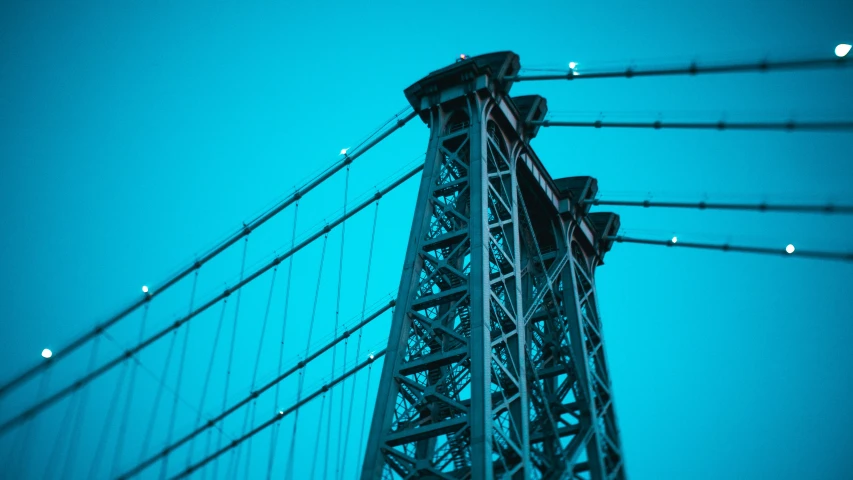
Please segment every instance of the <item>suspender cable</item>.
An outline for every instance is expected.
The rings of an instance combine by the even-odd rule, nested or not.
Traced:
[[[165,387],[165,381],[171,361],[174,350],[177,334],[176,329],[171,337],[169,347],[164,364],[161,376],[163,380],[159,385],[155,397],[143,442],[140,455],[140,461],[146,457],[153,433],[154,426],[157,422],[159,406],[161,402],[163,391]]]
[[[657,130],[662,129],[720,130],[771,131],[853,131],[853,121],[798,122],[791,121],[783,122],[727,122],[723,121],[713,122],[664,122],[660,121],[650,122],[605,122],[600,120],[594,121],[557,121],[545,120],[529,122],[530,124],[545,127],[583,127],[606,128],[648,128]]]
[[[295,373],[343,340],[362,328],[381,315],[394,307],[396,301],[392,300],[374,312],[362,321],[345,331],[340,335],[280,375],[230,407],[215,417],[210,419],[190,433],[166,447],[160,452],[118,477],[122,480],[134,477],[159,460],[163,456],[168,455],[202,433],[215,425],[287,378]]]
[[[275,275],[276,269],[274,269],[273,279],[271,282],[269,295],[264,317],[261,335],[252,380],[251,389],[254,390],[256,383],[257,376],[260,360],[260,356],[265,332],[271,306],[273,296],[275,280]],[[252,444],[250,439],[248,446],[247,453],[245,478],[249,478],[249,473]],[[257,406],[257,401],[255,400],[252,406],[252,423],[254,425]]]
[[[227,299],[225,299],[222,304],[221,312],[216,331],[212,350],[205,378],[195,424],[198,426],[201,422],[202,413],[204,409],[205,401],[209,388],[209,384],[213,368],[214,362],[227,308]],[[195,444],[194,437],[189,446],[186,462],[186,467],[191,464]],[[205,448],[205,452],[210,450],[211,432],[208,431]],[[202,477],[206,476],[206,471],[202,471]]]
[[[221,449],[186,469],[186,470],[173,478],[173,480],[187,477],[197,470],[241,443],[274,424],[282,418],[295,411],[298,412],[301,407],[330,389],[347,378],[370,364],[377,359],[382,357],[387,350],[383,349],[372,357],[351,369],[339,377],[322,386],[322,387],[287,409],[281,410],[273,417],[267,421],[233,441]]]
[[[262,324],[262,328],[256,355],[256,361],[254,367],[250,389],[250,392],[254,391],[256,383],[266,327],[268,320],[274,289],[277,272],[277,268],[274,268],[269,290],[268,299]],[[245,431],[249,425],[254,424],[256,410],[257,400],[255,399],[250,407],[246,409],[242,430],[240,431]],[[252,442],[250,438],[247,445],[246,474],[243,478],[250,478],[248,474],[250,463]],[[237,477],[236,473],[240,463],[240,451],[239,447],[236,451],[235,469],[233,477]],[[250,409],[251,411],[251,423],[249,423]]]
[[[346,224],[344,223],[341,229],[341,240],[339,260],[338,278],[336,302],[335,315],[334,335],[337,336],[339,321],[340,306],[342,282],[345,247],[345,228]],[[330,443],[330,438],[334,400],[334,391],[329,393],[329,412],[328,423],[326,431],[325,454],[321,478],[326,478],[326,470],[329,459]],[[344,213],[346,213],[348,196],[349,176],[349,169],[348,167],[345,182],[343,208]],[[332,358],[331,375],[334,376],[336,368],[336,360],[337,348],[333,348]],[[343,391],[341,397],[341,416],[343,416]],[[340,457],[340,438],[339,436],[337,453]],[[343,361],[346,362],[346,354]]]
[[[282,325],[278,367],[277,372],[281,372],[283,359],[290,294],[293,265],[292,256],[288,261],[287,286],[285,291],[284,310]],[[276,448],[277,439],[280,427],[279,421],[270,432],[270,444],[267,468],[267,480],[271,480]],[[294,214],[292,230],[291,249],[295,247],[298,212],[298,201],[294,210]],[[279,408],[279,398],[281,385],[276,383],[274,407]]]
[[[30,438],[34,429],[34,424],[30,423],[26,427],[23,432],[22,438],[8,451],[8,455],[3,463],[9,472],[13,472],[17,471],[20,478],[25,478],[27,473],[26,469],[28,465],[27,458],[29,454]],[[41,378],[36,395],[37,400],[44,397],[47,391],[51,376],[51,371],[47,371]]]
[[[339,455],[336,459],[335,472],[336,477],[340,478],[340,471],[341,443],[343,434],[344,406],[344,399],[346,395],[346,382],[344,382],[341,387],[341,396],[340,394],[341,401],[340,416],[338,424],[338,449]],[[343,354],[342,371],[345,371],[346,365],[346,360],[348,353],[348,339],[346,339],[344,343]]]
[[[167,445],[171,440],[176,419],[183,374],[190,331],[190,326],[189,322],[184,330],[184,338],[178,368],[174,399],[167,432],[166,441]],[[194,302],[198,280],[199,270],[195,270],[189,305],[189,312],[193,311]],[[168,457],[164,457],[161,467],[160,477],[165,478],[168,466]]]
[[[120,461],[122,456],[127,424],[131,410],[132,402],[134,397],[136,376],[140,366],[135,362],[131,361],[130,368],[131,368],[129,384],[122,415],[112,463],[110,470],[111,476],[115,476]],[[146,305],[144,310],[139,332],[139,342],[143,342],[146,321],[149,311],[150,305]],[[129,356],[126,360],[131,360]]]
[[[322,397],[320,409],[320,417],[318,423],[317,435],[315,442],[315,446],[313,450],[313,459],[311,465],[311,472],[309,478],[317,478],[314,476],[315,472],[318,454],[320,447],[319,443],[322,436],[322,427],[324,418],[325,406],[326,395],[324,391]],[[329,420],[331,420],[331,408],[330,411],[330,416]]]
[[[378,217],[379,205],[378,199],[375,208],[367,264],[362,311],[362,317],[364,316],[366,308],[371,268],[372,264],[372,257],[375,241],[375,236]],[[354,404],[357,376],[356,374],[353,378],[350,400],[350,405]],[[360,329],[357,343],[356,352],[356,362],[359,356],[362,342],[363,333]],[[339,470],[343,473],[346,463],[347,450],[344,449],[340,463]],[[346,432],[344,436],[348,439],[350,431],[351,420],[348,416],[346,423]],[[343,403],[341,413],[342,417],[340,422],[343,427]],[[335,475],[340,479],[340,475]],[[342,436],[339,433],[339,438]]]
[[[37,364],[6,383],[0,386],[0,397],[38,373],[49,368],[68,354],[76,350],[97,336],[103,331],[116,323],[174,285],[192,272],[196,270],[278,214],[339,171],[353,162],[376,145],[417,116],[417,112],[412,112],[404,117],[397,119],[396,123],[369,142],[358,148],[328,169],[304,185],[291,195],[277,204],[268,211],[246,225],[192,264],[182,269],[164,282],[161,286],[151,288],[144,297],[135,302],[62,348],[56,351],[51,359]]]
[[[505,80],[518,82],[523,81],[568,80],[573,81],[577,80],[611,78],[626,78],[660,76],[741,73],[814,69],[841,68],[853,65],[849,58],[820,58],[816,59],[773,61],[766,61],[720,65],[713,65],[701,66],[694,62],[687,66],[683,67],[652,69],[636,69],[629,67],[619,70],[583,73],[570,70],[563,74],[518,76],[504,78]]]
[[[197,308],[190,314],[170,325],[106,364],[27,410],[0,425],[0,435],[16,425],[39,414],[47,404],[53,403],[97,378],[121,363],[124,359],[133,355],[144,349],[204,311],[257,278],[261,275],[310,244],[318,238],[325,235],[345,220],[353,216],[418,173],[423,169],[423,164],[420,164],[354,208],[301,242],[296,246],[249,275],[233,287],[226,290],[203,305]]]
[[[222,401],[222,408],[226,408],[230,381],[231,370],[233,363],[234,349],[235,345],[241,299],[243,289],[239,289],[237,294],[230,346],[224,387]],[[244,246],[241,264],[240,277],[241,283],[244,277],[247,249],[249,237],[245,237]],[[213,474],[214,479],[218,478],[218,471],[219,463],[214,463]],[[217,449],[221,444],[221,434],[217,439]]]
[[[621,236],[609,237],[603,238],[608,241],[614,241],[622,243],[629,243],[664,246],[671,247],[679,247],[712,250],[730,251],[746,253],[765,254],[781,256],[799,257],[853,262],[853,253],[794,250],[790,244],[787,249],[758,247],[738,246],[726,244],[721,245],[667,240],[641,239]]]
[[[843,206],[830,204],[822,205],[796,205],[788,204],[770,205],[765,203],[755,204],[698,202],[663,202],[646,200],[642,201],[622,201],[594,199],[583,203],[606,206],[623,206],[653,208],[682,208],[706,210],[736,210],[768,212],[809,213],[838,214],[848,215],[853,213],[853,206]]]
[[[356,450],[357,460],[365,457],[361,450],[364,445],[364,427],[367,417],[367,401],[370,394],[370,375],[373,370],[373,364],[371,363],[367,368],[367,385],[364,389],[364,411],[361,415],[361,433],[358,437],[358,450]],[[394,309],[391,309],[391,318],[394,318]],[[370,355],[370,359],[374,354]]]
[[[79,432],[82,426],[88,394],[88,390],[83,390],[77,394],[75,407],[70,410],[74,412],[71,427],[68,436],[68,440],[69,444],[60,471],[65,473],[73,471],[74,463],[76,460],[76,448],[79,443]],[[88,364],[87,370],[91,371],[94,367],[97,357],[100,344],[100,338],[96,338],[93,344]],[[56,462],[50,462],[57,465],[60,463],[58,458]]]
[[[72,421],[73,412],[77,404],[78,397],[76,395],[69,398],[66,410],[60,423],[59,431],[56,434],[51,452],[46,463],[44,472],[42,477],[45,479],[49,478],[53,468],[59,460],[58,458],[60,445],[70,429],[68,424]]]
[[[327,245],[328,235],[325,235],[323,243],[318,271],[318,275],[310,323],[309,324],[308,338],[306,344],[305,357],[308,356],[316,315],[317,305],[320,291],[322,275],[326,249]],[[286,479],[292,478],[296,439],[299,415],[298,410],[294,418],[292,437],[288,457],[287,472]],[[301,400],[307,368],[304,364],[299,373],[299,377],[297,393],[297,402]]]
[[[245,470],[243,478],[250,478],[251,454],[252,447],[251,443],[251,439],[249,439],[246,455]],[[249,408],[251,408],[251,425],[255,424],[257,405],[254,401]],[[239,451],[238,449],[237,467],[239,467],[240,459]],[[245,431],[245,426],[242,431]],[[235,475],[236,473],[236,467],[235,469]]]
[[[113,418],[119,402],[125,377],[131,367],[132,366],[125,361],[121,372],[115,386],[104,421],[104,424],[101,431],[93,460],[90,466],[88,478],[97,478],[101,477],[98,471],[100,467],[107,441],[113,422]]]
[[[198,414],[196,415],[195,424],[201,423],[201,416],[204,409],[204,402],[207,397],[207,392],[210,385],[210,376],[213,371],[213,361],[216,357],[216,347],[219,346],[219,338],[222,331],[222,325],[225,320],[225,311],[228,306],[228,299],[226,298],[222,303],[222,313],[219,314],[219,322],[216,326],[216,332],[213,337],[213,347],[210,353],[210,360],[207,365],[207,372],[204,376],[204,385],[201,389],[201,399],[198,403]],[[186,465],[189,466],[192,459],[195,442],[192,442],[188,451]],[[208,444],[209,451],[210,444]]]

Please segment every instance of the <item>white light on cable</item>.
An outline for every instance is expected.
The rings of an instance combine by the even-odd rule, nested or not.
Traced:
[[[373,355],[372,353],[368,355],[369,359],[372,360],[374,359],[374,353]]]
[[[795,250],[795,248],[793,244],[788,244],[790,245],[787,245],[786,249],[785,249],[788,254],[792,254]]]
[[[49,358],[51,358],[53,354],[51,350],[46,348],[41,352],[42,357],[46,359]]]
[[[571,69],[575,69],[577,65],[577,63],[575,62],[570,62],[569,64],[569,68]]]
[[[147,293],[149,292],[149,288],[145,285],[142,286],[142,291],[143,293]]]
[[[835,47],[835,55],[839,57],[844,57],[850,52],[853,47],[849,44],[840,44]]]
[[[279,415],[284,415],[284,410],[279,410]]]
[[[677,236],[673,236],[671,240],[671,243],[676,244],[678,240]]]
[[[348,148],[345,148],[340,151],[341,156],[342,155],[346,155],[346,154],[348,150]]]

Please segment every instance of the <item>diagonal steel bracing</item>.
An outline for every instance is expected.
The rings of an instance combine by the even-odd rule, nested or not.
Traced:
[[[614,215],[592,222],[582,201],[589,193],[573,179],[552,180],[528,145],[537,130],[530,122],[545,115],[544,100],[538,97],[509,98],[507,77],[518,71],[518,57],[508,51],[477,57],[431,74],[405,92],[431,132],[403,273],[361,478],[446,478],[450,479],[531,478],[620,478],[624,476],[594,291],[593,272],[609,245],[600,239],[613,233]]]

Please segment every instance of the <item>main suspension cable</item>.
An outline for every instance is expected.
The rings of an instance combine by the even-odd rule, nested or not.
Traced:
[[[164,282],[160,287],[151,287],[143,297],[108,319],[96,325],[93,329],[77,338],[64,347],[57,350],[51,358],[37,364],[0,386],[0,398],[4,395],[38,373],[48,368],[99,335],[105,330],[118,322],[168,289],[237,242],[262,225],[342,169],[346,167],[383,140],[417,116],[414,111],[404,117],[398,119],[395,124],[353,152],[345,154],[343,159],[304,185],[291,195],[278,203],[268,211],[247,224],[193,263],[182,269]]]
[[[780,256],[788,256],[853,262],[853,253],[832,252],[822,251],[812,251],[794,250],[793,245],[789,245],[785,248],[773,248],[741,246],[727,244],[712,244],[689,242],[684,242],[674,237],[670,240],[641,239],[639,238],[625,237],[620,235],[604,237],[606,241],[613,241],[621,243],[629,243],[664,246],[671,247],[679,247],[711,250],[730,251],[746,253],[765,254]]]
[[[682,208],[706,210],[737,210],[767,212],[810,213],[853,215],[853,206],[828,204],[824,205],[769,204],[765,203],[755,204],[700,202],[664,202],[647,200],[641,201],[625,201],[595,199],[581,202],[599,206],[623,206],[653,208]]]
[[[376,359],[381,358],[386,352],[385,348],[343,374],[323,386],[285,410],[281,410],[273,417],[257,427],[234,440],[224,447],[191,466],[181,473],[171,479],[175,480],[187,477],[197,470],[218,457],[277,422],[282,418],[294,412],[315,398],[319,396],[358,371],[373,363]]]
[[[664,129],[718,130],[771,131],[815,131],[834,132],[853,131],[853,121],[796,122],[792,120],[785,122],[727,122],[723,121],[713,122],[665,122],[661,121],[647,122],[607,122],[599,120],[593,121],[560,121],[544,120],[530,122],[530,124],[545,127],[582,127],[605,128],[648,128],[657,130]]]
[[[766,61],[717,65],[699,65],[695,62],[683,67],[676,67],[653,69],[637,69],[630,67],[619,70],[582,73],[570,68],[565,74],[543,75],[530,75],[506,77],[505,80],[517,82],[525,81],[562,80],[571,81],[589,79],[616,78],[626,78],[658,76],[713,74],[782,71],[812,69],[841,68],[853,65],[849,58],[844,57],[840,58],[828,58],[776,61]]]
[[[86,385],[121,363],[124,359],[132,356],[154,343],[193,318],[254,280],[270,269],[276,266],[337,226],[396,188],[415,175],[423,169],[422,163],[348,212],[327,225],[301,242],[295,247],[281,255],[276,257],[269,263],[255,271],[231,288],[226,290],[207,302],[192,313],[176,321],[139,344],[68,386],[0,425],[0,434],[4,433],[13,427],[41,413],[47,405],[51,404]]]
[[[207,430],[249,403],[299,370],[342,341],[395,306],[395,299],[386,304],[360,322],[347,330],[337,337],[274,379],[223,411],[180,439],[169,445],[159,452],[117,478],[126,479],[136,476],[148,467]]]

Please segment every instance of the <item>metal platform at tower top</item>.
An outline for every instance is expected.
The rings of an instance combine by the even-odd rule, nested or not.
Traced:
[[[547,100],[540,95],[508,96],[514,79],[521,67],[519,56],[513,52],[505,51],[468,57],[446,67],[436,70],[404,90],[404,94],[409,102],[425,123],[429,124],[430,105],[454,100],[471,92],[471,88],[482,86],[495,94],[504,95],[500,105],[512,131],[523,131],[525,140],[529,143],[538,133],[541,124],[536,123],[544,120],[548,111]],[[589,213],[591,202],[598,192],[597,179],[583,175],[553,179],[533,149],[529,148],[524,163],[526,170],[523,183],[546,209],[554,208],[550,213],[573,215],[580,223],[587,241],[591,243],[600,242],[603,253],[610,250],[612,242],[600,240],[618,231],[619,217],[609,213]]]
[[[510,97],[512,79],[520,69],[519,57],[511,52],[498,52],[466,59],[431,73],[405,90],[407,99],[431,131],[423,173],[362,474],[362,478],[625,478],[595,293],[594,271],[612,245],[606,239],[619,231],[619,217],[611,213],[589,213],[590,202],[597,193],[597,181],[590,177],[552,178],[530,146],[547,111],[547,101],[538,95]]]

